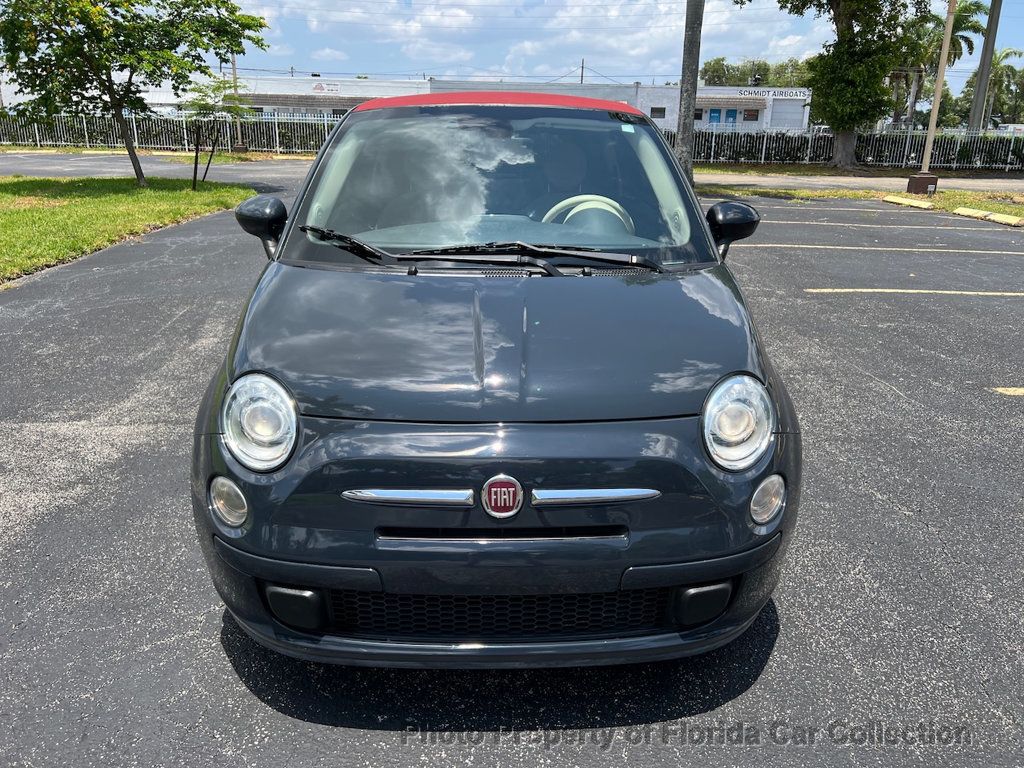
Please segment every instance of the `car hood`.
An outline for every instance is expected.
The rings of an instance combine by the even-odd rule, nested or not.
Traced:
[[[333,270],[272,263],[254,292],[229,356],[231,379],[248,371],[268,372],[289,388],[305,416],[426,422],[511,422],[616,420],[696,415],[710,387],[724,375],[744,370],[763,377],[763,365],[742,296],[725,265],[680,273],[545,277],[488,276],[477,271],[462,276]]]

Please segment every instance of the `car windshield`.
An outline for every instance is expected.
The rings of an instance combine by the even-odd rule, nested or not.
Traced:
[[[317,231],[294,231],[281,258],[308,261],[360,261],[323,236],[323,230],[344,234],[392,253],[493,243],[522,243],[638,255],[666,264],[712,262],[717,257],[699,219],[699,208],[654,127],[637,115],[596,110],[535,107],[449,106],[380,109],[353,113],[334,136],[319,165],[298,212],[295,223]]]

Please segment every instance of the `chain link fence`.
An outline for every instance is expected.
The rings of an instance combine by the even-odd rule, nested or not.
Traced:
[[[752,164],[825,163],[831,158],[834,138],[829,130],[815,129],[807,131],[778,130],[750,132],[714,130],[697,130],[694,142],[694,161],[700,163],[748,163]],[[246,117],[237,122],[227,118],[207,120],[220,124],[220,145],[226,147],[239,142],[253,151],[280,153],[316,153],[339,118],[335,116],[267,113]],[[62,115],[41,121],[0,114],[0,145],[51,147],[117,148],[123,146],[115,123],[111,117],[83,115]],[[930,165],[935,168],[994,170],[1024,170],[1024,135],[944,131],[936,136]],[[856,152],[858,161],[865,165],[912,168],[920,166],[925,138],[925,131],[890,131],[858,134]],[[190,150],[195,121],[185,117],[131,116],[127,117],[135,145],[143,150]],[[668,142],[674,146],[675,133],[664,132]]]

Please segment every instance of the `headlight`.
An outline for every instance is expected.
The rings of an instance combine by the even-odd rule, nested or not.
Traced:
[[[750,513],[753,520],[760,525],[766,525],[782,510],[786,499],[786,493],[785,482],[780,475],[776,474],[768,477],[758,486],[751,498],[750,507]]]
[[[282,386],[270,377],[255,373],[242,376],[233,383],[225,399],[222,414],[224,440],[232,455],[242,464],[251,470],[264,472],[278,468],[289,456],[295,444],[297,432],[297,412],[292,398]]]
[[[702,430],[706,447],[713,460],[724,469],[738,471],[751,467],[762,457],[772,441],[775,424],[774,412],[769,394],[764,386],[753,377],[746,375],[734,375],[720,382],[712,391],[705,403],[702,413]]]
[[[243,492],[234,482],[225,477],[218,476],[214,478],[210,485],[209,496],[211,507],[220,521],[229,527],[237,528],[243,525],[248,517],[248,504]]]

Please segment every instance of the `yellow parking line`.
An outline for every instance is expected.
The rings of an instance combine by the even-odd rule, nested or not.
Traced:
[[[880,246],[851,246],[829,245],[795,244],[735,243],[730,248],[738,249],[771,248],[830,250],[878,251],[899,252],[972,254],[983,255],[1001,255],[1024,256],[1024,251],[981,250],[954,248],[941,248],[925,246],[912,248]]]
[[[999,394],[1011,396],[1019,396],[1024,397],[1024,387],[996,387],[991,389],[991,391]]]
[[[818,294],[847,294],[851,293],[858,294],[919,294],[965,296],[1003,297],[1024,297],[1024,292],[994,291],[975,291],[928,289],[865,288],[806,288],[803,292]]]
[[[964,231],[979,231],[996,232],[999,228],[980,226],[951,226],[941,227],[934,224],[926,225],[882,224],[871,224],[836,222],[807,222],[783,220],[765,218],[761,220],[761,225],[767,224],[804,225],[815,225],[846,228],[847,227],[855,227],[877,229],[885,228],[902,229],[927,229],[953,232]]]

